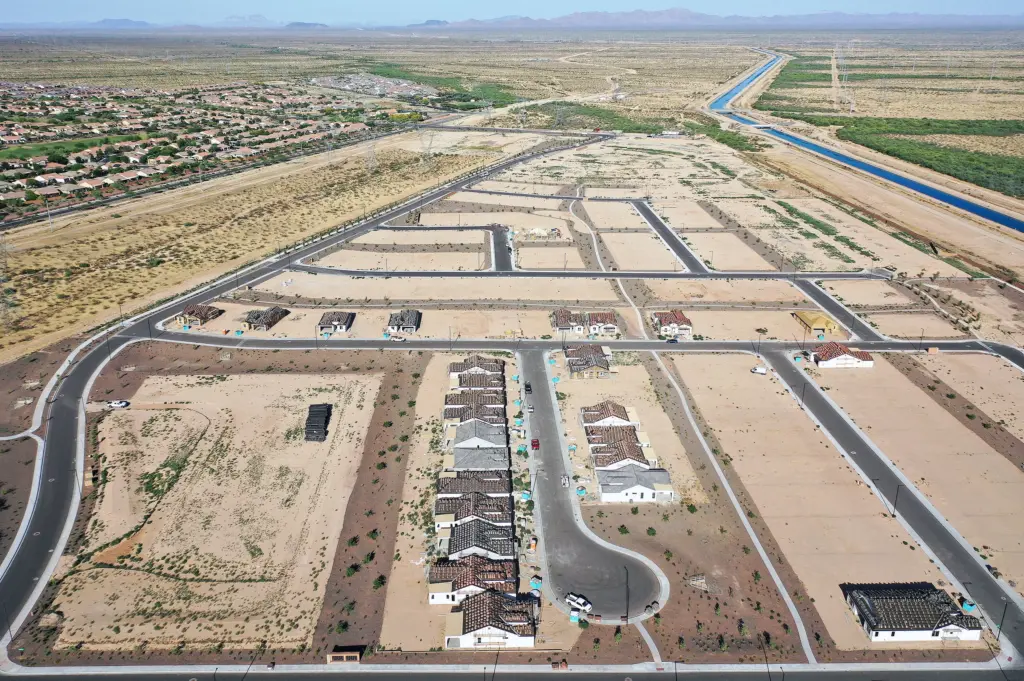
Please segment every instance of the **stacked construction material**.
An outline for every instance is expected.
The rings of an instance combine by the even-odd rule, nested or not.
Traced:
[[[329,404],[314,404],[309,407],[308,414],[305,426],[305,441],[313,441],[322,442],[326,440],[327,430],[327,426],[330,419],[332,406]]]

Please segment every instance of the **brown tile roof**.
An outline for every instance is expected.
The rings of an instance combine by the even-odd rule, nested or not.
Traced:
[[[848,347],[842,344],[833,341],[814,348],[813,352],[820,360],[825,361],[830,360],[845,355],[849,355],[854,357],[863,361],[872,361],[871,355],[867,352],[856,350],[852,350]]]
[[[510,523],[512,518],[511,497],[490,497],[483,494],[474,492],[460,497],[436,499],[434,511],[435,515],[446,514],[454,514],[456,521],[471,517],[475,517],[495,523]]]
[[[574,312],[565,308],[554,310],[552,316],[552,324],[556,329],[561,328],[570,328],[576,326],[585,326],[587,321],[587,317],[586,313],[580,312]]]
[[[463,634],[475,632],[489,626],[522,636],[534,636],[536,632],[535,608],[533,602],[511,598],[492,591],[485,591],[468,597],[453,610],[463,612]]]
[[[585,431],[588,442],[593,445],[600,444],[610,444],[614,442],[630,442],[637,443],[639,442],[636,429],[632,426],[586,426]]]
[[[566,345],[565,352],[567,363],[571,371],[580,371],[585,370],[591,367],[609,368],[609,363],[600,346],[591,344]]]
[[[610,400],[607,400],[592,406],[586,406],[581,409],[584,423],[592,423],[610,417],[617,417],[623,420],[629,420],[625,407]]]
[[[666,326],[670,325],[674,323],[678,325],[687,325],[692,327],[692,321],[680,310],[671,310],[667,311],[659,311],[652,313],[659,325]]]
[[[488,494],[510,494],[512,488],[510,476],[508,471],[463,471],[452,477],[447,476],[438,478],[437,489],[439,494],[466,494],[477,492]]]
[[[223,309],[201,304],[186,305],[182,313],[183,316],[198,318],[202,322],[207,322],[217,317],[223,313]]]
[[[505,404],[506,400],[505,392],[502,390],[476,390],[472,391],[445,394],[445,403],[446,407],[473,405],[478,405]]]
[[[497,358],[485,357],[478,355],[474,355],[461,362],[454,362],[449,364],[449,373],[459,373],[473,369],[480,369],[492,373],[503,373],[505,364],[504,360]]]
[[[504,593],[515,593],[517,588],[517,562],[510,560],[494,561],[481,556],[470,556],[453,561],[441,558],[429,568],[428,583],[452,582],[453,591],[472,586]]]
[[[319,322],[319,326],[335,325],[339,325],[347,327],[351,326],[352,321],[355,313],[342,311],[330,311],[323,314]]]
[[[463,373],[459,375],[459,387],[464,388],[487,388],[504,389],[505,382],[502,375],[479,374],[469,373]]]
[[[606,324],[617,325],[617,320],[614,312],[607,311],[605,312],[595,312],[589,313],[589,325],[599,324],[603,325]]]
[[[448,547],[449,555],[471,548],[477,548],[494,553],[501,556],[514,556],[516,552],[512,528],[496,526],[479,520],[473,520],[457,526],[453,530]]]
[[[506,423],[505,411],[503,407],[497,407],[474,404],[468,405],[447,406],[444,411],[444,419],[453,419],[458,418],[462,422],[474,419],[482,420],[488,423],[501,425]]]
[[[622,461],[629,460],[642,464],[648,464],[642,448],[635,442],[621,441],[617,441],[604,446],[594,452],[595,467],[605,467]]]

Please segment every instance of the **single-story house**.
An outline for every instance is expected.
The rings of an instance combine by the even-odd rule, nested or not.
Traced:
[[[637,442],[618,441],[609,444],[596,447],[591,450],[595,470],[600,471],[618,470],[630,466],[635,466],[645,469],[650,469],[656,466],[656,461],[648,460],[646,451]]]
[[[317,326],[318,334],[342,333],[350,330],[354,322],[355,317],[355,313],[351,312],[337,311],[330,311],[323,314]]]
[[[792,313],[794,317],[807,332],[813,335],[823,337],[827,334],[837,333],[840,330],[838,324],[827,315],[821,312],[815,311],[801,311]]]
[[[620,333],[615,312],[605,311],[607,312],[593,312],[588,314],[588,330],[590,335],[616,335]]]
[[[484,649],[533,648],[537,631],[536,601],[532,599],[520,599],[492,591],[485,591],[465,598],[445,619],[445,649]]]
[[[445,428],[445,448],[449,449],[458,448],[478,448],[507,447],[508,437],[504,424],[494,424],[475,419]]]
[[[498,375],[463,373],[458,375],[456,380],[452,381],[449,389],[459,391],[475,391],[484,390],[489,392],[500,391],[504,391],[505,383],[504,376]]]
[[[822,368],[871,368],[874,364],[872,356],[867,352],[851,349],[845,345],[833,341],[814,348],[812,352],[812,358],[816,365]]]
[[[580,411],[580,421],[583,426],[639,426],[639,419],[634,408],[626,407],[610,400],[606,400],[592,406],[584,406]]]
[[[402,310],[402,311],[390,314],[387,331],[392,334],[401,332],[410,333],[415,333],[420,326],[422,319],[422,315],[420,311],[414,310]]]
[[[601,502],[620,502],[624,503],[651,502],[671,502],[675,499],[668,471],[661,469],[645,469],[635,466],[627,466],[617,470],[597,471]]]
[[[478,520],[499,526],[510,527],[512,523],[512,504],[510,496],[492,497],[477,492],[461,496],[436,499],[434,510],[435,527],[438,531],[472,521]]]
[[[501,527],[479,520],[475,520],[456,526],[448,530],[443,530],[437,534],[442,550],[446,551],[449,559],[457,559],[472,555],[479,555],[493,560],[512,559],[516,557],[515,541],[511,527]]]
[[[446,427],[475,419],[496,425],[505,425],[506,419],[504,406],[492,406],[477,404],[446,406],[443,412],[443,425]],[[480,391],[471,391],[475,393]]]
[[[258,310],[252,310],[247,314],[242,323],[243,329],[253,331],[267,331],[289,314],[289,310],[275,306],[269,308]]]
[[[652,317],[653,323],[659,334],[664,337],[688,340],[692,338],[693,325],[691,320],[679,309],[664,311],[657,311],[652,313]]]
[[[897,584],[841,584],[839,589],[872,643],[901,643],[911,641],[962,640],[976,641],[981,639],[982,626],[978,618],[964,613],[947,592],[927,582]]]
[[[175,322],[184,326],[199,326],[221,315],[223,310],[212,306],[199,304],[185,305],[185,308],[175,318]]]
[[[455,447],[451,453],[444,454],[442,458],[442,468],[449,470],[468,470],[472,471],[499,470],[505,470],[509,468],[510,462],[509,450],[505,447]]]
[[[512,495],[512,485],[509,470],[495,470],[493,471],[476,471],[440,472],[437,483],[437,498],[460,497],[467,494],[478,493],[496,497]]]
[[[505,361],[498,358],[483,357],[478,355],[473,355],[465,360],[458,362],[449,363],[449,377],[457,376],[465,373],[504,376]]]
[[[486,591],[491,591],[503,594],[515,594],[518,588],[517,571],[518,566],[516,561],[494,561],[478,556],[470,556],[460,560],[452,561],[441,559],[431,565],[428,574],[429,604],[452,605],[458,604],[468,597]]]
[[[471,406],[504,407],[506,403],[506,395],[503,389],[498,389],[494,390],[472,390],[450,393],[445,395],[445,409]]]
[[[606,351],[601,346],[589,344],[566,345],[565,351],[566,365],[571,378],[606,378],[611,374],[610,363],[610,351]]]
[[[552,326],[555,331],[568,333],[585,334],[587,331],[587,314],[584,312],[575,312],[565,308],[560,308],[552,312],[551,317]]]

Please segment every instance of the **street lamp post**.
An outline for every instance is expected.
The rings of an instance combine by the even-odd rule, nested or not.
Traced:
[[[900,488],[904,487],[903,483],[898,483],[896,489],[893,505],[892,517],[897,517],[896,512],[897,505],[898,503],[898,499]]]

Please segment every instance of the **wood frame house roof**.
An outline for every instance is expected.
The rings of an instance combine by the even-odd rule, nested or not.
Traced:
[[[950,625],[969,630],[979,630],[983,627],[977,617],[965,614],[947,592],[927,582],[897,584],[841,584],[840,588],[847,602],[856,607],[857,613],[873,631],[934,631]]]
[[[428,583],[432,584],[443,583],[450,583],[453,591],[475,586],[484,590],[490,590],[505,594],[515,593],[517,589],[517,562],[513,560],[491,560],[481,556],[468,556],[458,560],[440,559],[429,568]]]

